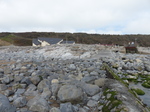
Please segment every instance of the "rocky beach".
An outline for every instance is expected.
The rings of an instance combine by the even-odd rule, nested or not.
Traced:
[[[76,44],[74,45],[56,45],[41,47],[33,47],[29,46],[25,47],[15,46],[6,46],[0,47],[0,112],[149,112],[150,105],[148,100],[149,96],[148,92],[150,87],[150,48],[139,48],[140,52],[145,54],[126,54],[122,52],[125,49],[122,47],[116,47],[97,45],[92,45]],[[138,88],[137,84],[143,86],[141,87],[146,88],[145,95],[144,99],[134,90]]]

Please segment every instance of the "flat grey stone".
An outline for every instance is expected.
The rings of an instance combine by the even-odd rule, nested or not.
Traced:
[[[100,88],[96,85],[88,84],[84,84],[86,85],[82,85],[83,90],[87,93],[87,95],[93,96],[94,95],[98,93],[99,91],[100,93]]]
[[[47,100],[50,98],[52,93],[51,92],[49,89],[50,88],[44,88],[42,93],[41,96],[43,98]]]
[[[100,86],[98,87],[103,87],[105,83],[105,81],[108,79],[104,78],[100,78],[96,80],[95,81],[95,85]]]
[[[30,79],[33,84],[36,85],[40,82],[40,80],[39,76],[32,76]]]
[[[54,107],[52,108],[51,108],[50,112],[61,112],[60,109],[59,109],[55,107]]]
[[[98,101],[100,99],[101,95],[102,94],[97,93],[99,94],[97,94],[93,96],[92,97],[93,100]]]
[[[97,73],[99,72],[93,71],[89,73],[91,74],[90,75],[96,76],[100,74]]]
[[[31,82],[29,78],[30,77],[24,77],[21,81],[22,84],[27,84],[27,85],[31,84]]]
[[[4,93],[4,95],[8,97],[9,96],[14,94],[14,91],[12,90],[6,90]]]
[[[11,81],[9,77],[10,76],[6,76],[2,79],[2,83],[7,84],[9,84]]]
[[[25,91],[25,89],[16,89],[18,90],[14,93],[17,94],[23,94]]]
[[[24,107],[26,105],[27,101],[25,97],[18,97],[18,98],[14,100],[13,105],[15,105],[17,107]]]
[[[89,100],[87,104],[87,106],[92,107],[96,107],[98,103],[98,102],[93,100]]]
[[[37,89],[41,92],[42,92],[44,88],[50,88],[50,81],[46,79],[43,80],[38,84]]]
[[[60,101],[63,102],[70,102],[74,103],[81,102],[83,97],[83,93],[81,89],[76,87],[75,85],[65,85],[63,86],[62,86],[58,92],[58,95],[57,95]]]
[[[85,76],[80,80],[87,83],[89,83],[95,80],[96,79],[98,78],[95,76]]]
[[[12,106],[9,102],[8,98],[1,94],[0,95],[0,111],[3,112],[15,112],[16,110],[16,108]]]
[[[56,96],[60,87],[60,85],[56,83],[55,83],[51,85],[51,89],[53,97],[54,96]]]
[[[63,112],[74,112],[73,107],[71,103],[63,103],[65,104],[60,104],[60,111]]]
[[[43,112],[49,112],[50,108],[50,107],[47,101],[43,98],[39,96],[38,96],[34,97],[34,98],[29,100],[27,104],[27,106],[28,106],[30,111]]]

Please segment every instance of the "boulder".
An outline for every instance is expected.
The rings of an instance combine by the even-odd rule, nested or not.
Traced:
[[[24,93],[25,91],[25,89],[17,89],[16,93],[14,94],[19,94],[19,95]]]
[[[51,85],[51,89],[53,97],[54,96],[56,96],[60,87],[60,85],[56,83],[55,83]]]
[[[43,80],[38,84],[37,89],[41,92],[42,92],[44,88],[50,88],[50,81],[46,79]]]
[[[50,92],[49,88],[44,88],[42,93],[41,96],[43,98],[47,100],[51,97],[51,90]]]
[[[4,93],[4,95],[8,97],[9,96],[14,94],[14,91],[12,90],[6,90]]]
[[[36,85],[40,82],[40,77],[38,76],[32,76],[30,79],[33,84]]]
[[[23,84],[27,84],[27,85],[31,84],[31,82],[29,78],[30,77],[26,77],[22,79],[21,82]]]
[[[2,80],[2,83],[7,84],[8,84],[12,81],[11,80],[9,76],[5,76]]]
[[[67,102],[76,103],[81,102],[83,97],[83,93],[81,89],[82,88],[78,88],[74,85],[66,85],[62,86],[58,92],[58,95],[57,95],[60,101],[63,102]]]
[[[63,112],[74,112],[72,104],[69,102],[70,103],[65,103],[60,105],[60,111]]]
[[[35,89],[37,89],[35,85],[31,84],[30,84],[28,88],[25,92],[24,95],[27,96],[36,96],[38,93],[39,92]]]
[[[16,105],[14,106],[21,108],[19,107],[24,107],[26,105],[27,101],[25,97],[18,97],[15,101],[14,99],[13,105]]]
[[[16,108],[10,104],[8,98],[5,96],[1,94],[0,95],[0,111],[3,112],[16,112]]]
[[[15,82],[19,82],[25,77],[23,76],[15,76],[14,78]]]
[[[95,81],[95,85],[100,86],[98,87],[103,87],[105,82],[107,79],[105,78],[100,78],[96,80]]]
[[[34,97],[34,98],[29,100],[27,104],[27,106],[28,106],[30,111],[43,112],[49,112],[50,108],[50,107],[47,101],[43,98],[39,96],[38,96]]]
[[[87,94],[88,95],[92,96],[98,93],[99,91],[100,93],[100,88],[96,85],[88,84],[86,84],[82,86],[83,89]]]

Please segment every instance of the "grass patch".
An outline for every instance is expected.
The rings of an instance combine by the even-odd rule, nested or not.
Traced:
[[[146,93],[144,91],[138,88],[134,88],[131,90],[135,91],[138,95],[144,95]]]
[[[146,82],[142,83],[142,86],[146,88],[150,88],[150,84],[147,80]]]
[[[13,34],[10,34],[5,36],[0,38],[1,40],[9,43],[14,45],[21,46],[31,46],[32,44],[32,39],[25,38],[17,36]]]
[[[121,79],[120,79],[118,75],[117,76],[105,62],[103,65],[106,70],[113,76],[113,78],[117,80],[123,84],[127,87],[128,87],[128,84],[126,83]]]
[[[106,89],[103,93],[103,95],[107,96],[107,94],[111,94],[111,96],[106,100],[110,101],[107,105],[107,103],[103,105],[102,111],[105,112],[110,112],[112,109],[117,108],[121,103],[122,105],[122,101],[116,99],[115,96],[116,94],[117,96],[117,92],[115,91],[111,91],[108,89]],[[114,111],[119,112],[122,110],[122,109],[123,108],[120,108]]]
[[[39,76],[40,80],[43,80],[43,78],[40,74]]]
[[[10,34],[6,36],[1,38],[1,40],[8,42],[13,44],[14,42],[14,40],[12,39],[16,38],[16,36],[11,34]]]

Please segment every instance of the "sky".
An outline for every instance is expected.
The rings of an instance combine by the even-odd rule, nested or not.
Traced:
[[[150,0],[0,0],[0,32],[30,32],[34,31],[41,32],[72,32],[70,33],[79,32],[99,34],[150,34]]]

